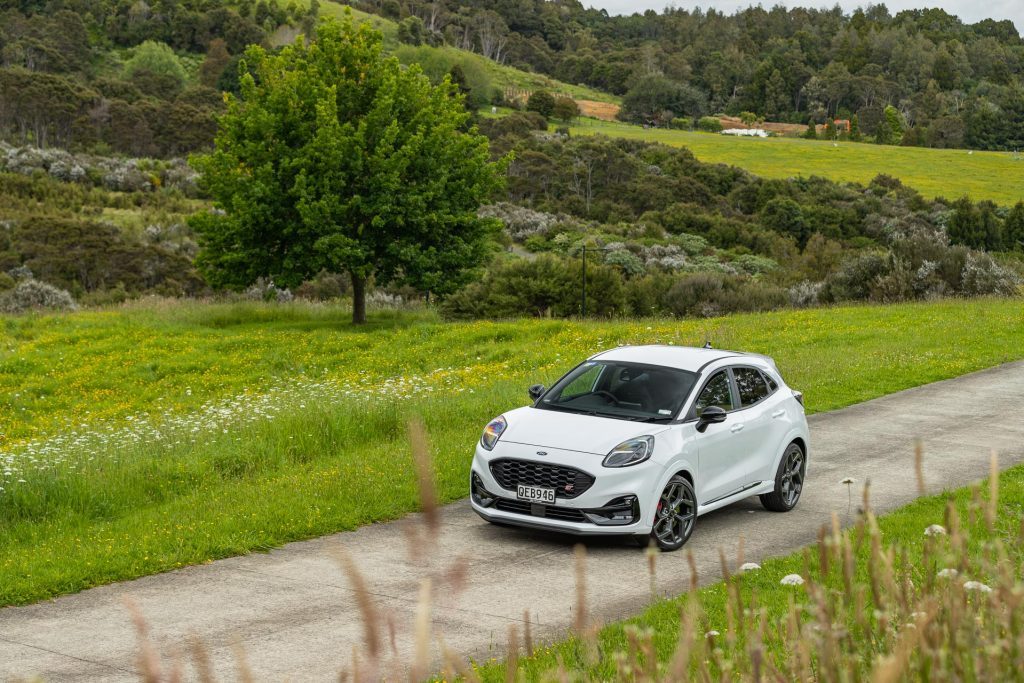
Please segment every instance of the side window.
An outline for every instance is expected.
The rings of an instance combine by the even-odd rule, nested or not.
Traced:
[[[705,408],[716,405],[726,411],[730,411],[734,409],[731,392],[729,374],[725,371],[720,371],[710,379],[696,400],[694,408],[696,415],[700,415]]]
[[[760,372],[753,368],[747,368],[739,367],[733,369],[733,373],[736,383],[741,403],[744,407],[755,404],[767,397],[769,393],[767,385]]]
[[[766,379],[769,387],[769,393],[772,393],[778,389],[778,384],[770,375],[766,373],[762,373]]]

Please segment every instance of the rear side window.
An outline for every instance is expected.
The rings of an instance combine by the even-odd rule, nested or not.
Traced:
[[[769,393],[775,392],[778,388],[778,383],[773,379],[771,375],[764,373],[764,377],[765,377],[768,383],[769,389]]]
[[[698,417],[707,407],[716,406],[726,411],[734,410],[729,376],[726,371],[720,371],[710,379],[701,392],[694,405],[695,412]]]
[[[741,406],[750,406],[766,398],[770,393],[767,385],[761,373],[757,369],[740,367],[738,368],[733,368],[733,373],[740,398]]]

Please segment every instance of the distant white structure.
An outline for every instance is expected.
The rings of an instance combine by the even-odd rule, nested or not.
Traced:
[[[761,129],[724,129],[721,134],[724,135],[740,136],[765,138],[769,137],[768,131]]]

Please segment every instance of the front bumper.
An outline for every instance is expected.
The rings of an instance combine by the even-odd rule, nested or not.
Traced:
[[[470,479],[471,491],[470,502],[474,511],[488,521],[579,535],[645,535],[650,533],[654,514],[655,491],[661,469],[649,461],[628,468],[603,468],[600,455],[553,449],[543,449],[528,445],[499,442],[492,452],[477,446]],[[491,472],[490,463],[501,458],[577,469],[593,477],[593,483],[583,492],[572,497],[556,494],[555,505],[538,505],[518,500],[514,483],[506,481],[509,487],[503,487]],[[544,456],[537,455],[542,449]]]

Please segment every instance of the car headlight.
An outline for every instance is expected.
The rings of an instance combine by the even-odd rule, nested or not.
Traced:
[[[641,463],[649,458],[654,448],[654,436],[641,436],[623,442],[611,450],[605,458],[602,464],[606,467],[626,467]]]
[[[507,427],[507,422],[503,416],[499,416],[490,422],[483,431],[480,442],[483,447],[488,450],[492,450],[502,434]]]

